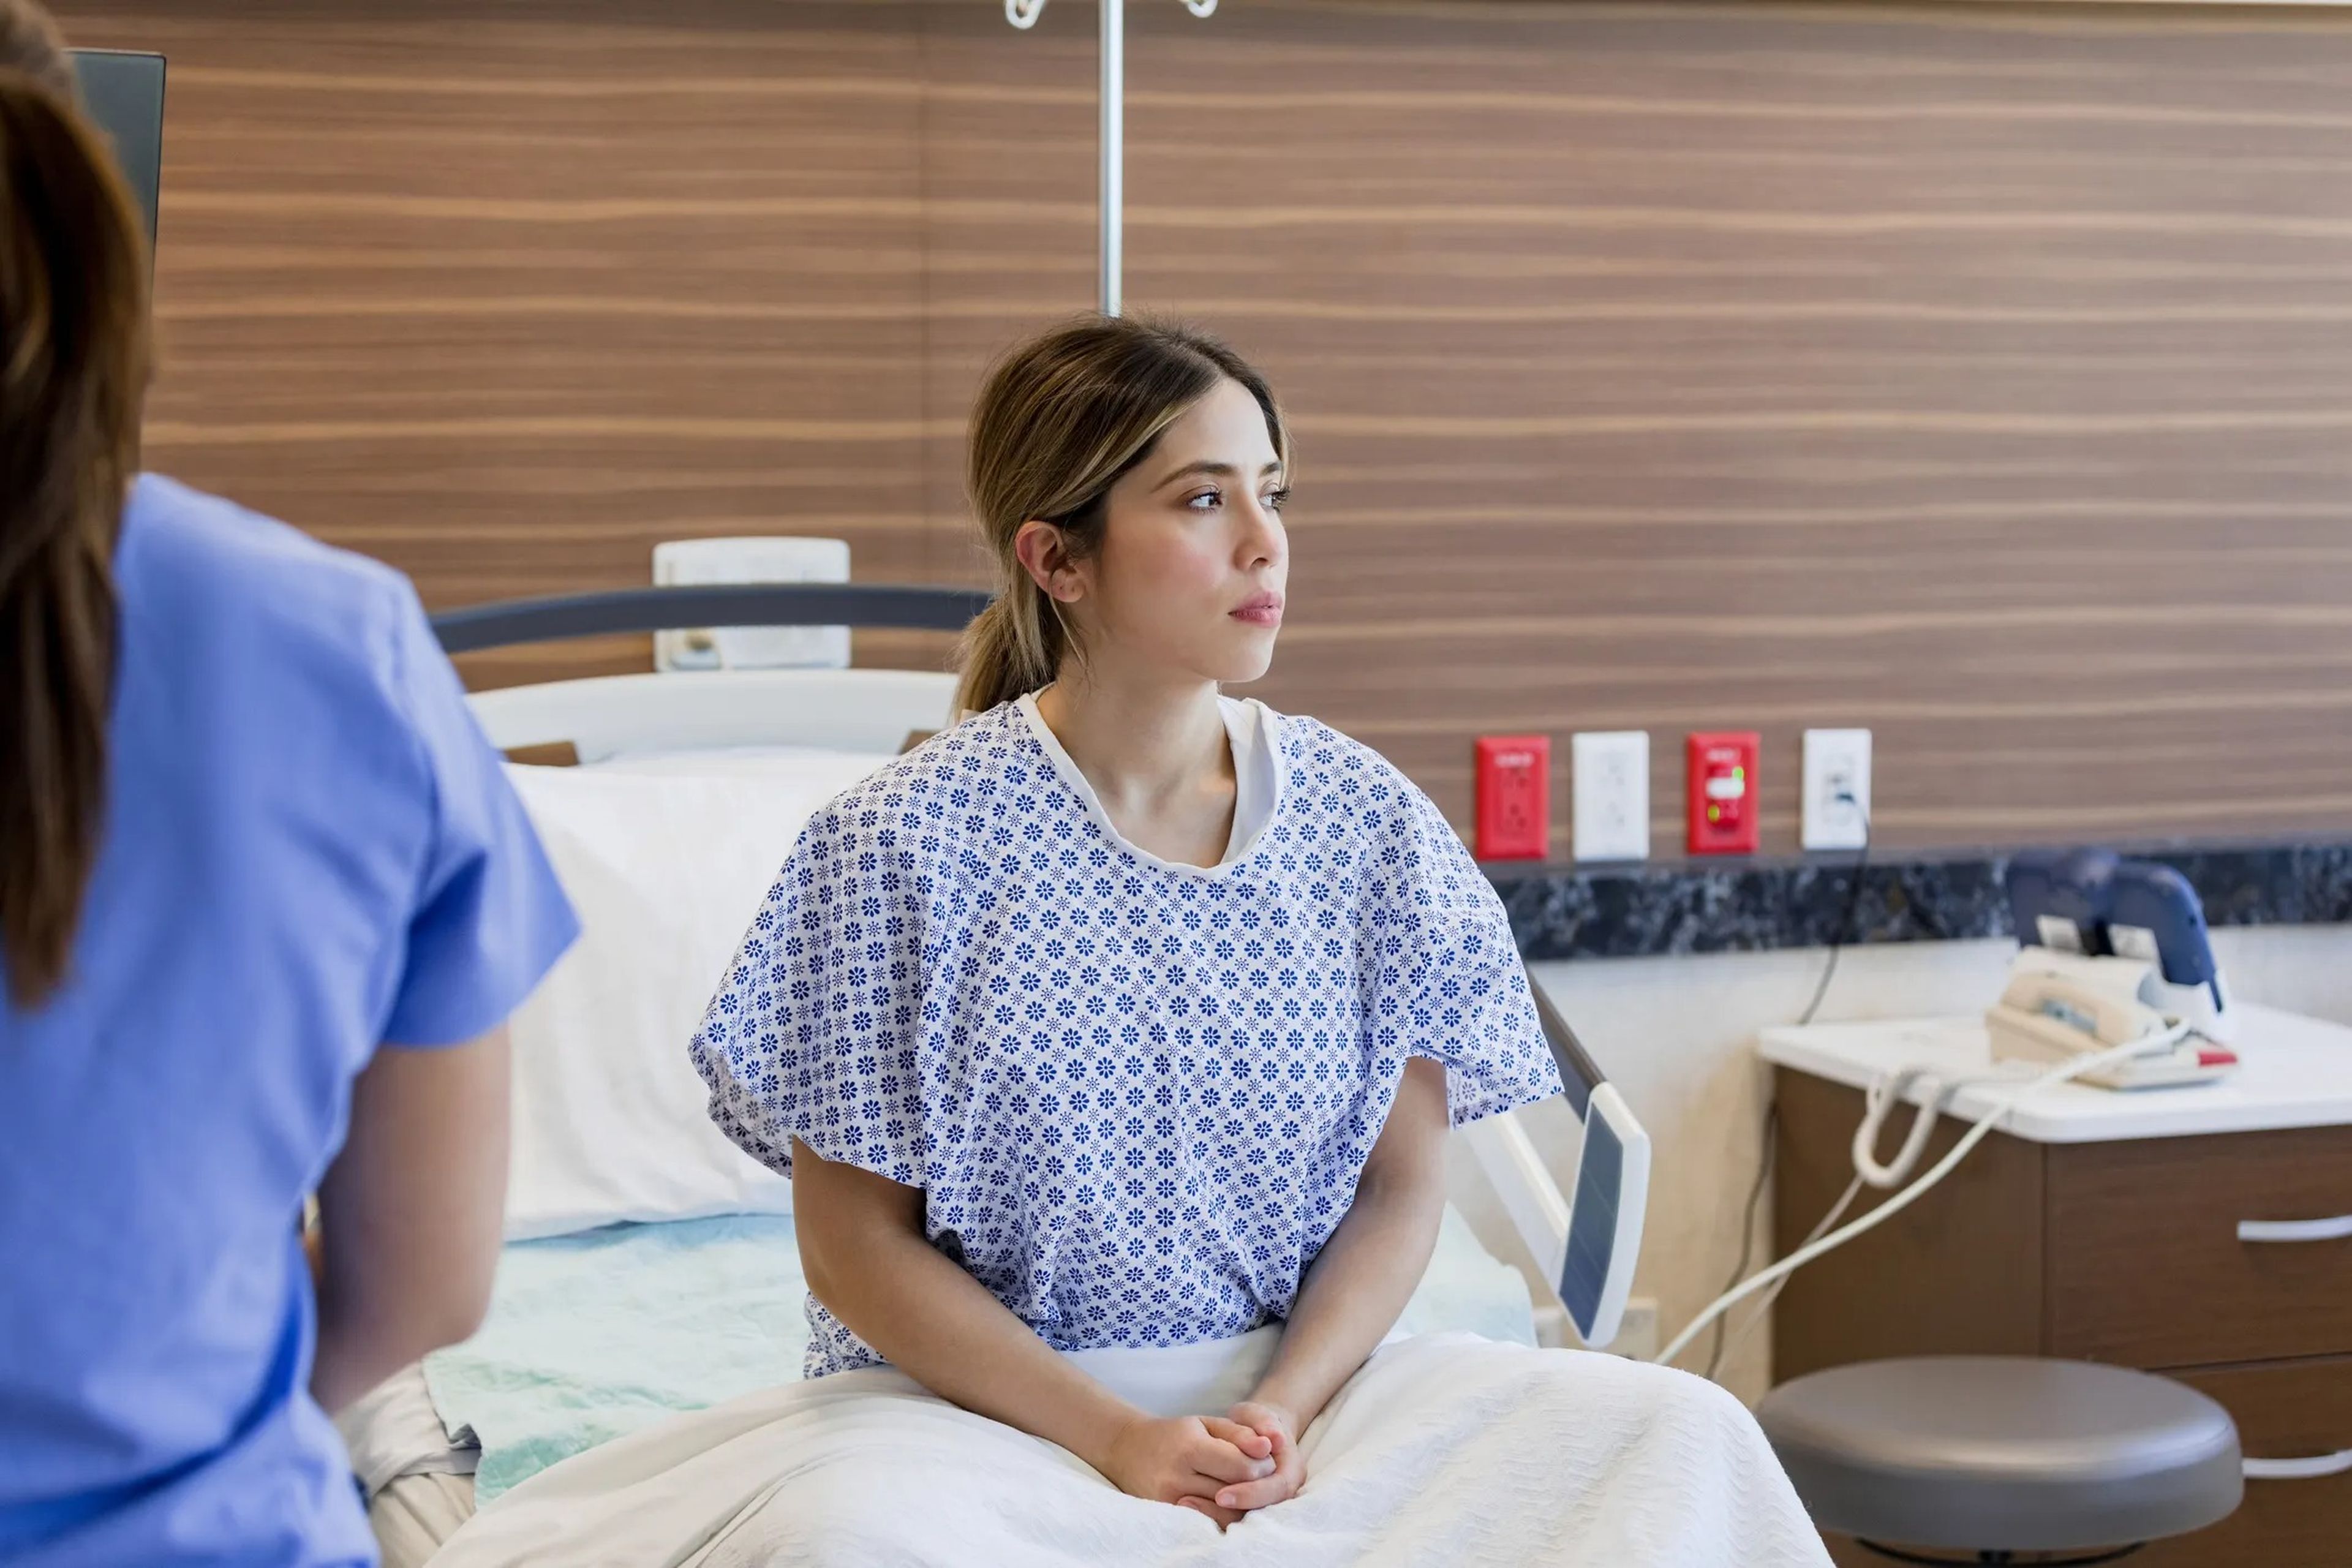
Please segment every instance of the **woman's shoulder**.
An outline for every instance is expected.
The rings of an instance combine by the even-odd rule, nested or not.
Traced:
[[[895,758],[851,785],[812,817],[809,837],[839,845],[914,853],[927,860],[952,860],[975,834],[1016,809],[1045,765],[1024,745],[1010,704],[967,717]]]
[[[1283,714],[1261,703],[1276,754],[1281,761],[1285,793],[1303,806],[1327,813],[1337,808],[1367,830],[1391,831],[1436,810],[1433,803],[1403,772],[1373,747],[1310,715]]]

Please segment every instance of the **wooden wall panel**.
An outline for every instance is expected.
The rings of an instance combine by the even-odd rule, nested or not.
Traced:
[[[923,576],[919,43],[910,10],[869,5],[500,5],[322,4],[81,7],[64,16],[78,40],[162,48],[170,58],[157,302],[167,366],[151,407],[150,462],[408,569],[430,605],[644,582],[656,540],[748,531],[812,531],[848,537],[859,573],[890,580]],[[646,660],[645,641],[483,657],[471,673],[494,680]]]
[[[1297,620],[1268,697],[1310,703],[1391,752],[1456,811],[1466,802],[1470,732],[1643,726],[1657,733],[1658,820],[1674,843],[1682,731],[1752,725],[1767,731],[1767,843],[1793,840],[1795,733],[1809,721],[1876,730],[1880,827],[1896,842],[2280,829],[2352,824],[2345,716],[2352,699],[2352,17],[1976,9],[1427,5],[1392,12],[1240,6],[1219,26],[1150,11],[1134,49],[1138,287],[1223,324],[1269,362],[1300,420]]]
[[[2344,830],[2352,813],[2352,15],[2252,9],[1231,0],[1206,23],[1158,0],[1130,7],[1129,300],[1221,328],[1275,375],[1300,433],[1293,617],[1265,693],[1380,745],[1466,820],[1469,736],[1492,730],[1652,729],[1662,841],[1672,844],[1684,729],[1763,728],[1768,847],[1793,841],[1795,733],[1809,722],[1876,730],[1880,833],[1891,844]],[[751,527],[845,532],[864,576],[973,580],[958,495],[961,420],[982,365],[1011,337],[1092,299],[1093,5],[1055,0],[1034,33],[1013,33],[994,4],[608,0],[478,6],[103,0],[68,10],[79,37],[173,54],[159,299],[171,363],[154,405],[153,460],[412,570],[432,603],[641,580],[655,539]],[[593,649],[509,662],[480,679],[611,661]],[[936,660],[937,639],[895,638],[868,653]]]

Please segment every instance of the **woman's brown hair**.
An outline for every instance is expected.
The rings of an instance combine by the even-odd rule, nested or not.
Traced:
[[[984,384],[971,419],[967,484],[976,521],[997,569],[999,595],[968,630],[961,652],[961,710],[980,710],[1049,685],[1072,647],[1057,607],[1030,577],[1014,553],[1014,542],[1026,521],[1055,524],[1074,558],[1085,559],[1100,548],[1108,494],[1116,482],[1148,456],[1162,432],[1222,382],[1231,380],[1247,390],[1262,408],[1276,452],[1288,468],[1288,437],[1279,407],[1265,378],[1224,343],[1200,331],[1149,320],[1091,316],[1065,324],[1015,347],[996,365]]]
[[[142,223],[100,135],[77,110],[71,76],[49,18],[22,0],[0,0],[0,949],[14,1005],[34,1006],[63,983],[101,837],[107,774],[107,726],[115,658],[116,602],[111,566],[122,505],[137,467],[139,419],[149,371],[148,263]]]

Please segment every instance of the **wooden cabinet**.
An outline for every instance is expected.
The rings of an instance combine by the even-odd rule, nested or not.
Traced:
[[[2286,1243],[2241,1240],[2240,1221],[2305,1220],[2352,1212],[2352,1126],[2045,1145],[1995,1132],[1946,1182],[1895,1219],[1794,1275],[1774,1310],[1774,1376],[1784,1379],[1853,1361],[1928,1353],[2050,1354],[2163,1371],[2212,1395],[2233,1414],[2249,1458],[2306,1458],[2352,1449],[2352,1237]],[[2303,1479],[2250,1479],[2240,1512],[2214,1528],[2151,1547],[2133,1560],[2158,1568],[2340,1568],[2352,1562],[2352,1470]],[[1860,1091],[1785,1067],[1775,1069],[1780,1118],[1774,1224],[1780,1251],[1792,1250],[1852,1179],[1849,1145],[1863,1110]],[[1947,1117],[1930,1143],[1929,1163],[1963,1131]],[[1841,1563],[1866,1560],[1834,1542]]]
[[[2352,1471],[2301,1479],[2249,1479],[2241,1510],[2212,1528],[2176,1541],[2154,1543],[2132,1561],[2150,1568],[2182,1568],[2223,1563],[2300,1568],[2306,1564],[2341,1565],[2352,1561]],[[2252,1457],[2305,1457],[2352,1447],[2352,1356],[2295,1359],[2199,1370],[2176,1370],[2172,1374],[2221,1402],[2237,1422],[2244,1452]]]
[[[2352,1240],[2269,1243],[2242,1241],[2239,1222],[2289,1220],[2352,1213],[2352,1128],[2317,1128],[2200,1137],[2042,1146],[2046,1172],[2047,1347],[2051,1353],[2156,1369],[2304,1356],[2352,1354]]]

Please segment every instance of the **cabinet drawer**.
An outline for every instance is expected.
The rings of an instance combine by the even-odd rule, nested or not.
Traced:
[[[2352,1558],[2352,1471],[2300,1480],[2248,1480],[2241,1507],[2224,1521],[2191,1534],[2152,1543],[2130,1560],[2135,1568],[2340,1568]],[[2221,1402],[2239,1425],[2242,1449],[2253,1458],[2306,1458],[2352,1447],[2352,1357],[2245,1366],[2173,1374]],[[1830,1552],[1838,1568],[1883,1567],[1886,1561],[1843,1537],[1829,1537]]]
[[[2154,1568],[2257,1565],[2261,1568],[2340,1568],[2352,1555],[2352,1469],[2302,1479],[2248,1479],[2242,1507],[2231,1518],[2203,1531],[2152,1546],[2132,1562]],[[2352,1357],[2173,1373],[2223,1404],[2239,1424],[2242,1449],[2250,1458],[2303,1458],[2352,1450]]]
[[[2352,1352],[2352,1237],[2295,1241],[2241,1240],[2241,1221],[2306,1221],[2352,1215],[2352,1128],[2332,1127],[2217,1136],[2050,1146],[2046,1171],[2045,1279],[2048,1353],[2154,1368]]]

